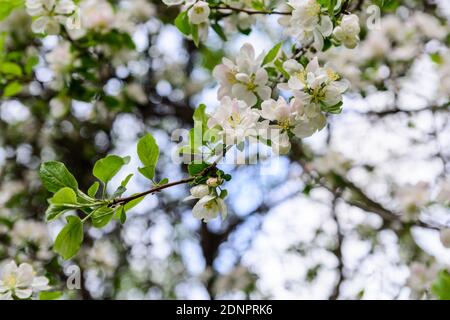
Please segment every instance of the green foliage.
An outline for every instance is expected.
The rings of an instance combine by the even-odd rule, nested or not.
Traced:
[[[97,228],[102,228],[108,224],[112,218],[114,214],[114,209],[111,208],[106,206],[103,206],[93,211],[91,217],[93,226]]]
[[[6,75],[16,76],[20,76],[23,74],[20,65],[17,64],[12,62],[7,61],[5,62],[0,63],[0,73],[2,73]]]
[[[5,19],[6,18],[10,15],[12,11],[23,6],[24,2],[24,0],[0,0],[0,21]]]
[[[75,255],[79,250],[81,246],[83,239],[83,223],[78,216],[67,216],[67,223],[61,231],[57,237],[54,244],[54,250],[62,256],[65,260],[69,259]]]
[[[100,185],[98,181],[97,181],[93,183],[88,190],[88,195],[91,197],[95,197],[95,196],[97,193]]]
[[[153,180],[154,175],[156,166],[159,156],[159,148],[155,140],[151,134],[148,133],[139,140],[137,146],[137,150],[138,156],[144,166],[139,168],[139,172],[147,178]]]
[[[93,175],[100,180],[106,184],[119,172],[123,165],[129,163],[130,158],[128,157],[123,158],[119,156],[113,155],[109,155],[104,158],[97,161],[94,166],[93,171]]]
[[[281,48],[282,44],[282,42],[281,42],[277,44],[270,50],[268,52],[264,58],[262,64],[262,66],[264,66],[272,62],[277,56]]]
[[[68,187],[64,187],[57,191],[51,199],[50,201],[51,203],[56,205],[69,204],[76,204],[77,202],[76,194],[72,189]]]
[[[441,270],[438,275],[438,277],[435,281],[432,286],[432,292],[438,299],[443,300],[450,300],[450,273],[446,270]]]
[[[68,187],[77,193],[78,191],[78,184],[76,180],[63,163],[55,161],[50,161],[42,164],[39,172],[41,180],[43,184],[47,189],[49,191],[54,193],[61,189],[61,188]]]
[[[174,22],[175,25],[180,31],[181,32],[186,35],[190,35],[191,31],[191,24],[190,26],[187,10],[179,13]]]
[[[203,163],[198,164],[192,163],[188,165],[188,169],[189,175],[193,176],[198,174],[200,173],[209,166],[208,164],[203,162]]]
[[[15,82],[11,82],[5,86],[2,96],[6,98],[7,97],[11,97],[16,95],[22,91],[22,85],[17,81],[13,81]]]
[[[43,291],[45,292],[40,292],[39,296],[39,300],[54,300],[58,299],[62,296],[62,292],[60,291]]]

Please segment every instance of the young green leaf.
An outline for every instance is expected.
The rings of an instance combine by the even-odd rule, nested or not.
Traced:
[[[138,142],[137,147],[137,152],[140,159],[144,166],[143,168],[139,168],[139,172],[149,179],[153,179],[155,169],[159,156],[159,149],[157,144],[155,140],[151,134],[147,133],[146,135],[141,138]]]
[[[77,202],[76,194],[72,189],[68,187],[64,187],[57,191],[54,195],[49,201],[53,204],[59,205],[68,204],[76,204]]]
[[[138,171],[147,178],[151,180],[154,178],[155,170],[155,166],[151,165],[147,166],[138,168]]]
[[[447,270],[444,270],[440,271],[436,280],[433,284],[432,287],[432,293],[441,300],[450,300],[450,274]]]
[[[133,176],[135,174],[130,174],[121,182],[121,186],[124,187],[126,187],[128,183]]]
[[[60,205],[50,204],[45,213],[45,220],[48,222],[53,220],[57,218],[62,214],[67,211],[73,209],[63,205]]]
[[[131,209],[140,203],[145,197],[143,195],[142,197],[135,199],[131,201],[124,205],[124,210],[127,211]]]
[[[187,10],[179,13],[174,22],[176,27],[184,34],[187,35],[189,35],[191,31],[191,27],[189,21]]]
[[[0,63],[0,73],[3,73],[9,75],[17,76],[21,76],[22,75],[22,71],[21,67],[17,64],[12,62],[2,62],[4,63]]]
[[[78,184],[76,180],[63,163],[55,161],[50,161],[42,164],[39,173],[41,181],[48,191],[55,193],[60,189],[66,187],[70,188],[77,193],[78,191]]]
[[[216,33],[223,41],[227,41],[227,37],[223,29],[218,23],[215,23],[211,25],[212,28]]]
[[[126,214],[125,207],[123,206],[122,205],[118,211],[119,215],[119,219],[122,225],[123,224],[126,222],[126,217],[127,219]]]
[[[197,47],[199,46],[199,32],[198,25],[193,24],[192,26],[191,24],[191,31],[192,39]]]
[[[51,291],[49,292],[40,292],[39,295],[39,300],[55,300],[61,297],[62,296],[62,292],[60,291]]]
[[[279,52],[282,45],[282,42],[276,44],[266,55],[263,60],[262,65],[263,66],[271,62],[277,57],[278,53]]]
[[[114,214],[114,209],[113,209],[109,207],[105,206],[97,209],[93,212],[91,217],[93,226],[97,228],[101,228],[105,226],[109,223],[112,218]]]
[[[89,196],[94,198],[98,191],[100,185],[98,181],[95,181],[89,188],[88,190],[88,194]]]
[[[188,169],[189,175],[193,176],[194,175],[198,174],[208,167],[209,165],[206,163],[194,164],[196,163],[192,163],[188,165]]]
[[[79,217],[75,216],[67,216],[67,223],[63,229],[61,230],[56,239],[54,245],[54,250],[59,254],[66,260],[74,256],[79,250],[81,246],[83,239],[83,224]]]
[[[125,159],[119,156],[113,155],[109,155],[104,158],[97,161],[94,166],[93,171],[93,175],[100,180],[106,184],[119,172],[123,165],[125,165],[129,158]]]
[[[12,82],[10,82],[4,89],[2,97],[11,97],[16,95],[22,91],[22,86],[18,81],[14,81]]]

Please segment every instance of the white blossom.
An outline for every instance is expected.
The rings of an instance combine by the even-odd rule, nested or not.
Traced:
[[[333,24],[329,16],[321,13],[321,7],[317,0],[292,0],[287,3],[293,10],[291,15],[279,19],[279,23],[285,28],[284,31],[287,35],[295,37],[301,44],[306,45],[312,43],[315,48],[319,51],[321,51],[324,45],[324,37],[327,37],[331,35],[333,28]]]
[[[191,195],[185,198],[184,201],[196,199],[200,199],[193,208],[193,216],[197,218],[206,222],[217,217],[220,212],[222,219],[225,219],[227,215],[227,207],[223,199],[211,193],[212,188],[210,189],[207,185],[203,184],[192,187],[190,190]]]
[[[190,190],[191,195],[185,198],[184,201],[192,200],[195,199],[199,199],[209,194],[209,188],[207,185],[203,184],[192,187]]]
[[[33,269],[31,265],[26,263],[23,263],[18,266],[13,260],[5,265],[1,271],[0,284],[0,300],[10,300],[14,298],[23,299],[27,299],[31,297],[33,293],[49,289],[48,283],[49,281],[47,278],[42,276],[36,277]]]
[[[227,217],[227,207],[224,200],[219,197],[211,195],[206,195],[199,200],[193,208],[192,212],[194,217],[202,220],[207,223],[209,220],[217,218],[218,214],[220,213],[223,220]]]
[[[419,182],[415,184],[407,184],[401,187],[397,188],[395,195],[399,202],[404,215],[402,217],[404,221],[413,221],[417,219],[421,209],[429,200],[429,185],[424,182]]]
[[[183,0],[162,0],[163,3],[169,6],[178,5],[183,3],[185,1]]]
[[[422,292],[430,287],[432,282],[435,280],[439,269],[437,264],[434,263],[430,266],[426,266],[425,264],[417,262],[413,262],[410,267],[410,275],[407,282],[409,287],[418,293]]]
[[[442,182],[439,189],[439,192],[436,198],[436,201],[445,205],[446,204],[450,204],[450,180],[445,180],[447,181]]]
[[[241,47],[239,54],[234,62],[226,58],[223,59],[223,63],[215,67],[213,71],[214,77],[218,80],[219,84],[218,98],[221,99],[226,96],[230,96],[246,102],[250,106],[255,106],[258,97],[263,100],[270,98],[271,92],[271,88],[267,86],[268,78],[266,70],[260,67],[263,58],[263,54],[255,58],[254,48],[250,44],[246,43]]]
[[[188,12],[189,20],[192,24],[196,24],[196,25],[207,22],[210,13],[210,9],[208,3],[203,1],[197,1]]]
[[[330,151],[323,156],[315,159],[311,164],[311,168],[323,174],[326,174],[332,172],[342,175],[345,175],[348,170],[351,166],[350,167],[350,162],[342,153],[335,151]]]
[[[259,118],[259,114],[256,110],[252,109],[243,101],[235,99],[232,99],[226,95],[220,102],[219,106],[208,121],[208,127],[212,128],[218,125],[220,128],[219,134],[223,137],[225,144],[229,145],[238,144],[244,141],[246,137],[256,134],[256,123]]]
[[[354,14],[344,15],[339,26],[336,27],[333,32],[334,37],[348,48],[352,49],[355,48],[359,41],[359,35],[360,29],[358,16]]]
[[[77,7],[72,0],[27,0],[25,4],[28,14],[34,17],[39,17],[34,20],[31,26],[33,32],[38,33],[58,34],[60,31],[60,24],[64,24],[68,30],[73,29],[80,28],[79,12]]]
[[[317,56],[308,63],[305,69],[301,64],[294,60],[288,60],[283,63],[284,69],[289,73],[290,77],[287,83],[278,84],[278,87],[283,90],[291,90],[298,100],[305,104],[305,113],[310,118],[318,116],[322,108],[326,111],[329,111],[329,108],[334,106],[342,101],[342,94],[348,89],[348,83],[340,79],[339,75],[329,68],[320,68]]]

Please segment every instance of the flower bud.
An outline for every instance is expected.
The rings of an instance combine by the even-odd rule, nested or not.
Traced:
[[[206,182],[209,187],[216,187],[220,185],[221,184],[221,180],[219,178],[215,177],[215,178],[212,177],[208,179],[207,182]]]
[[[190,191],[191,195],[196,198],[201,198],[209,194],[209,188],[207,185],[201,184],[203,185],[198,185],[191,188]]]

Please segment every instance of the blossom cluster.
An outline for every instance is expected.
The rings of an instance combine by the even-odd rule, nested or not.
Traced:
[[[290,150],[290,141],[291,137],[306,138],[325,127],[326,121],[325,113],[339,113],[342,105],[342,95],[348,88],[347,82],[341,79],[332,69],[320,66],[317,58],[313,58],[305,67],[294,59],[286,60],[282,65],[288,79],[280,83],[276,83],[276,87],[272,88],[267,71],[262,66],[263,54],[256,57],[253,47],[248,43],[243,45],[235,61],[225,58],[213,71],[213,75],[219,81],[218,97],[220,104],[207,123],[210,128],[217,127],[222,135],[226,145],[239,144],[249,137],[253,136],[264,141],[271,140],[279,152],[284,153]],[[287,93],[288,99],[281,95],[276,99],[271,98],[277,88]]]
[[[359,19],[357,15],[352,14],[340,16],[340,7],[336,7],[324,9],[317,0],[292,0],[278,6],[280,11],[272,11],[276,14],[282,14],[282,17],[278,19],[278,23],[283,27],[283,33],[287,36],[291,37],[297,41],[300,45],[312,45],[316,50],[321,51],[324,47],[324,43],[325,39],[332,39],[337,44],[342,44],[349,48],[355,48],[359,41],[359,34],[360,30]],[[248,13],[256,10],[245,11],[252,5],[250,1],[220,1],[225,6],[210,6],[206,1],[182,0],[162,0],[168,6],[183,4],[183,12],[186,12],[190,23],[198,28],[198,35],[201,41],[205,41],[208,34],[208,30],[210,25],[209,17],[212,10],[216,10],[220,16],[223,16],[225,29],[232,30],[249,30],[256,20]],[[272,14],[271,10],[265,9],[260,13]],[[332,19],[336,14],[338,18],[334,26]]]
[[[51,287],[48,286],[49,281],[45,276],[36,276],[32,266],[27,263],[23,263],[18,266],[14,261],[10,261],[3,266],[0,271],[0,300],[29,299],[36,293],[47,290]]]
[[[27,0],[25,4],[28,14],[34,17],[37,17],[33,22],[31,27],[33,32],[38,33],[58,34],[60,31],[60,25],[64,24],[68,30],[76,29],[80,27],[80,18],[78,6],[71,0]]]
[[[135,0],[128,2],[124,2],[122,10],[115,10],[111,3],[105,0],[82,0],[75,3],[71,0],[27,0],[25,4],[29,15],[36,18],[33,22],[31,28],[34,33],[60,34],[62,24],[72,39],[77,39],[85,36],[89,30],[93,30],[105,32],[114,29],[130,32],[134,30],[136,22],[144,21],[155,13],[154,5],[144,0]]]

